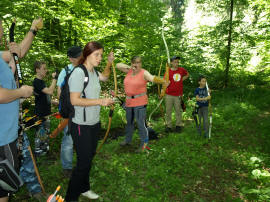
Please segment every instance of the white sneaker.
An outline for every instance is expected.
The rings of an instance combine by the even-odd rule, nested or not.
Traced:
[[[82,195],[89,198],[90,199],[95,199],[99,198],[99,195],[98,195],[92,191],[91,190],[87,190],[89,191],[82,193]]]

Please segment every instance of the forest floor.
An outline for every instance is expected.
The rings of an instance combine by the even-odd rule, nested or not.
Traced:
[[[268,201],[270,197],[269,182],[270,158],[270,140],[269,136],[270,120],[270,91],[266,88],[259,88],[255,89],[224,90],[213,93],[213,121],[212,136],[210,140],[197,136],[195,125],[190,118],[192,109],[188,109],[185,115],[185,127],[182,133],[164,133],[164,120],[156,115],[152,127],[161,134],[159,139],[150,141],[150,152],[134,153],[140,143],[137,132],[134,136],[134,141],[130,147],[120,147],[119,144],[125,137],[109,139],[94,160],[90,178],[92,189],[101,196],[98,201],[205,201]],[[52,145],[51,152],[46,156],[38,158],[38,164],[42,180],[48,193],[53,193],[57,186],[61,185],[60,195],[65,196],[68,180],[62,173],[59,150],[60,146],[61,136],[59,136],[56,143]],[[28,197],[25,185],[19,192],[15,194],[11,201],[36,201]],[[79,202],[90,201],[81,195]],[[122,134],[120,128],[114,130],[117,137],[117,133]],[[74,154],[74,164],[76,159]]]

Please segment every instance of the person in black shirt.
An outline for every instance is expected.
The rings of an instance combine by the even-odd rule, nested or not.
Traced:
[[[39,118],[43,120],[42,124],[37,128],[35,139],[35,152],[36,156],[43,155],[45,155],[49,149],[48,142],[48,135],[50,131],[50,122],[48,118],[45,117],[51,114],[51,100],[50,96],[53,95],[54,90],[56,86],[56,80],[57,82],[56,73],[52,73],[52,77],[53,79],[51,84],[50,87],[46,87],[46,85],[43,79],[46,75],[47,72],[46,63],[41,61],[36,61],[34,65],[34,68],[36,72],[36,77],[33,82],[34,91],[35,99],[35,113]]]

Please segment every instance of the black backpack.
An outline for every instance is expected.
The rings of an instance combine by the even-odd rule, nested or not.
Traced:
[[[6,155],[10,153],[8,152],[10,149],[9,145],[3,145],[5,146],[0,146],[0,188],[5,189],[3,190],[14,192],[18,191],[19,187],[23,186],[23,182],[21,178],[17,173],[11,162],[13,162],[12,155]]]
[[[84,83],[84,87],[82,93],[82,98],[86,98],[85,91],[86,86],[87,86],[89,81],[89,77],[88,72],[85,66],[81,64],[73,69],[71,72],[66,75],[63,83],[61,86],[61,91],[59,101],[59,111],[62,117],[65,118],[73,118],[75,114],[74,107],[71,103],[70,98],[70,91],[68,83],[68,81],[71,75],[75,68],[81,68],[84,72],[85,76]],[[86,121],[86,112],[84,107],[84,121]],[[98,77],[98,73],[95,69],[95,71]],[[67,71],[65,67],[66,72],[67,74]]]

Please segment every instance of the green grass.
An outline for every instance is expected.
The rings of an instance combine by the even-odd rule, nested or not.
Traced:
[[[180,134],[173,133],[169,134],[162,133],[165,124],[158,111],[154,116],[155,120],[151,122],[154,129],[161,133],[159,140],[151,141],[150,146],[152,150],[148,153],[135,153],[140,140],[135,133],[132,146],[128,148],[119,148],[119,142],[123,140],[122,136],[117,140],[110,140],[103,147],[100,154],[95,157],[90,177],[92,189],[102,196],[99,201],[198,201],[269,201],[270,194],[269,185],[270,185],[269,176],[270,161],[269,157],[270,149],[269,131],[270,125],[270,90],[266,88],[258,88],[250,87],[245,89],[230,89],[219,91],[214,91],[212,96],[213,114],[212,140],[207,140],[197,136],[195,126],[190,116],[192,110],[190,101],[188,111],[184,113],[185,123],[184,131]],[[64,197],[67,188],[68,180],[62,177],[59,155],[61,137],[59,136],[55,141],[51,154],[38,161],[41,176],[47,192],[52,194],[58,185],[62,186],[60,193]],[[113,127],[124,127],[125,113],[116,110]],[[28,191],[24,186],[11,201],[21,201]],[[102,122],[107,123],[107,111],[102,111]],[[150,112],[157,101],[150,100],[149,109]],[[81,196],[79,201],[89,201]],[[35,201],[30,198],[25,201]]]

